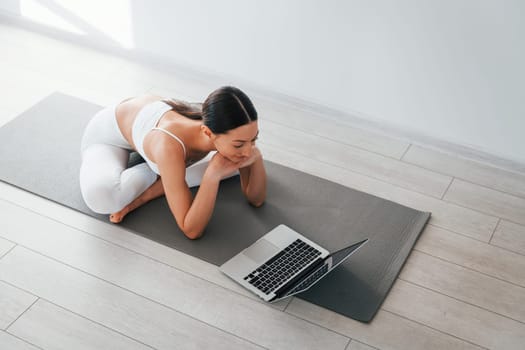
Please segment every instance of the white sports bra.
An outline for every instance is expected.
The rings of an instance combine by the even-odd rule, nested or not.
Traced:
[[[164,114],[172,109],[172,107],[162,101],[155,101],[144,106],[138,113],[132,127],[132,138],[136,148],[136,151],[141,155],[148,165],[156,174],[160,175],[157,165],[146,156],[144,151],[143,144],[145,136],[152,130],[158,130],[167,134],[179,142],[183,149],[185,159],[186,157],[186,148],[181,139],[172,133],[164,129],[156,127],[160,119]]]

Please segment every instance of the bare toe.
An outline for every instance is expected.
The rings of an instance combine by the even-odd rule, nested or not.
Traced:
[[[125,215],[120,212],[112,214],[109,216],[109,220],[113,223],[120,223],[123,219]]]

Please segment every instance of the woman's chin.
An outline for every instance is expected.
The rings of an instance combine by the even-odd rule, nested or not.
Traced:
[[[223,157],[234,163],[238,164],[246,161],[249,157],[232,155],[227,155],[219,152]]]
[[[228,158],[228,159],[234,163],[236,163],[236,164],[244,162],[247,158],[245,157],[240,157],[235,156]]]

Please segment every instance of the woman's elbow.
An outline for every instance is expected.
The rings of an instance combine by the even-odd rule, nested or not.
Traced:
[[[203,231],[202,231],[183,230],[182,231],[185,236],[192,240],[201,238],[203,234]]]
[[[254,201],[249,201],[249,203],[253,206],[257,208],[261,207],[264,203],[265,201],[263,198],[262,200]]]
[[[198,239],[203,236],[203,230],[194,230],[182,229],[182,230],[186,237],[192,240],[194,240]]]
[[[203,234],[203,232],[205,227],[199,227],[200,225],[190,222],[186,222],[188,221],[184,218],[185,219],[176,220],[179,230],[189,239],[194,240],[200,238]]]

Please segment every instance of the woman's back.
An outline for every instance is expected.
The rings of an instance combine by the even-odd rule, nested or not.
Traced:
[[[130,98],[125,100],[118,105],[116,109],[116,116],[117,122],[121,132],[127,141],[136,149],[135,145],[132,138],[132,127],[137,115],[142,108],[148,104],[152,102],[157,101],[162,99],[162,97],[154,95],[142,95],[136,97]]]

